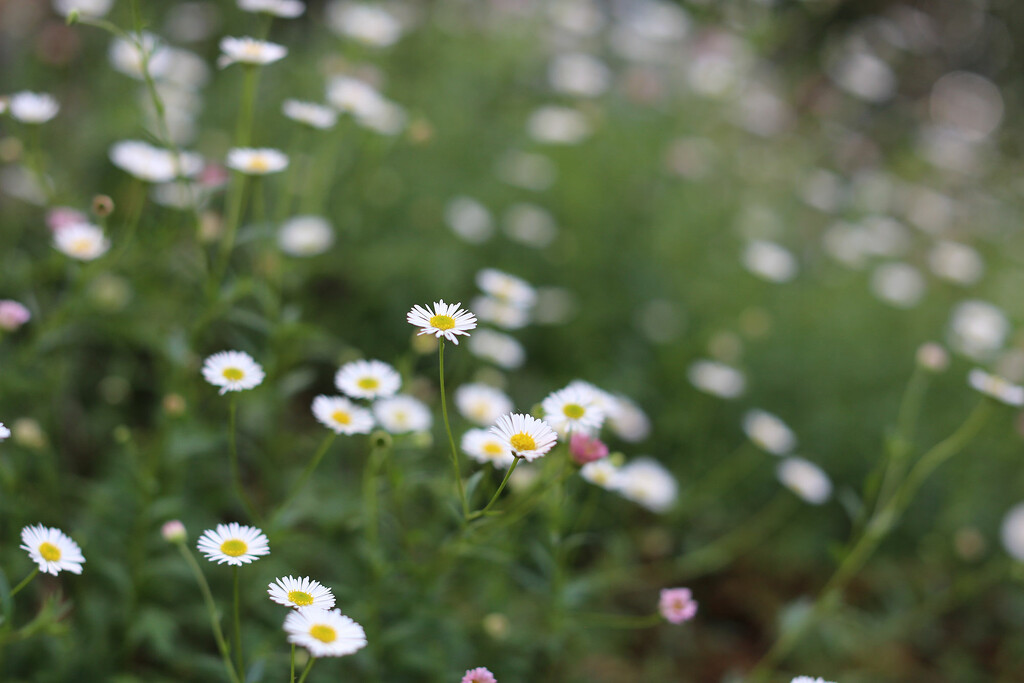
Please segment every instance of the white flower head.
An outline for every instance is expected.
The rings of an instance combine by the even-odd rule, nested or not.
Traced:
[[[949,338],[950,348],[974,360],[986,360],[1003,347],[1010,330],[1010,324],[1004,312],[993,304],[978,300],[971,300],[960,303],[954,310],[950,322]]]
[[[733,399],[742,395],[746,386],[745,376],[742,372],[728,365],[716,361],[706,360],[698,360],[691,364],[687,372],[690,382],[699,390],[712,395],[727,399]]]
[[[287,254],[294,257],[311,257],[324,253],[334,244],[334,232],[333,227],[327,219],[320,216],[308,215],[300,215],[287,220],[280,228],[277,236],[278,246]]]
[[[753,408],[744,415],[742,424],[744,432],[753,443],[760,448],[774,455],[785,455],[789,453],[796,447],[797,441],[795,434],[781,419],[765,411]]]
[[[328,26],[339,35],[353,39],[365,45],[384,48],[394,44],[399,40],[403,32],[402,24],[396,17],[379,5],[359,2],[349,2],[345,0],[334,0],[327,8],[326,19]]]
[[[390,433],[397,434],[411,432],[420,432],[428,430],[432,424],[432,416],[427,406],[414,397],[406,395],[400,395],[379,400],[373,406],[373,412],[379,424]]]
[[[892,262],[879,265],[871,275],[871,287],[873,292],[880,300],[897,308],[908,309],[917,305],[925,294],[926,286],[926,281],[919,271],[911,265],[900,262]]]
[[[807,676],[799,676],[792,679],[791,683],[834,683],[826,680],[820,677],[814,678]]]
[[[288,576],[277,579],[268,585],[268,593],[272,601],[285,606],[295,608],[312,607],[322,609],[329,609],[335,606],[335,598],[331,590],[318,582],[307,577],[295,578]]]
[[[525,459],[530,462],[544,455],[552,449],[557,441],[557,435],[547,423],[527,414],[511,413],[500,417],[490,431],[501,438],[506,447],[517,456]]]
[[[203,158],[195,153],[184,152],[177,156],[169,150],[155,147],[143,141],[127,140],[113,144],[109,152],[110,160],[117,166],[131,175],[147,182],[156,183],[166,183],[181,177],[190,177],[199,173],[203,167]]]
[[[570,386],[552,393],[542,401],[544,420],[563,436],[576,432],[593,434],[600,430],[607,414],[599,406],[592,393],[573,386]]]
[[[197,546],[199,551],[204,554],[209,561],[236,566],[251,563],[270,552],[268,539],[260,529],[234,523],[218,524],[215,530],[205,530],[199,539]]]
[[[11,436],[11,431],[2,423],[0,423],[0,441],[5,440]]]
[[[660,513],[668,511],[675,503],[678,491],[678,485],[672,474],[663,466],[654,459],[646,457],[639,457],[629,462],[619,470],[616,481],[616,490],[624,497],[645,507],[653,512]]]
[[[522,329],[530,322],[530,310],[510,303],[505,300],[487,296],[477,296],[471,302],[472,309],[478,314],[480,320],[508,330]]]
[[[476,283],[483,292],[493,298],[521,309],[530,309],[536,304],[537,296],[536,289],[523,279],[493,268],[486,268],[478,272],[476,276]]]
[[[373,86],[362,80],[346,76],[336,76],[329,81],[327,89],[327,100],[331,106],[343,113],[349,113],[358,118],[371,116],[382,107],[386,100]]]
[[[444,210],[444,220],[449,227],[457,236],[466,241],[475,244],[480,244],[490,239],[494,231],[494,221],[491,213],[486,206],[476,199],[466,196],[456,196],[448,201]]]
[[[66,226],[54,233],[54,246],[65,255],[78,260],[87,261],[95,260],[107,252],[111,246],[110,242],[105,236],[102,228],[88,223],[79,223]]]
[[[108,51],[108,58],[114,69],[137,80],[144,80],[146,68],[153,79],[159,81],[163,80],[172,65],[168,47],[155,34],[144,32],[127,34],[127,37],[118,37],[113,40]]]
[[[626,396],[616,394],[614,398],[616,402],[616,408],[609,416],[608,424],[616,435],[621,439],[630,443],[637,443],[644,440],[649,436],[651,429],[650,419],[640,406]]]
[[[228,151],[226,162],[228,167],[248,175],[264,175],[279,172],[287,168],[289,161],[288,156],[279,150],[270,148],[233,148]]]
[[[63,16],[67,16],[73,11],[77,11],[80,15],[92,18],[100,18],[106,15],[110,10],[114,4],[114,0],[53,0],[53,6],[56,12]]]
[[[369,410],[356,405],[346,398],[334,396],[318,395],[312,403],[312,411],[316,419],[336,433],[348,435],[369,433],[373,427],[374,423],[373,417]]]
[[[238,7],[244,11],[251,12],[260,12],[272,15],[281,18],[295,18],[301,16],[305,10],[305,4],[300,0],[238,0]]]
[[[1024,502],[1012,507],[1004,517],[1001,527],[1001,539],[1004,547],[1009,554],[1020,562],[1024,562]]]
[[[325,130],[334,127],[337,122],[338,114],[336,110],[324,105],[292,99],[288,99],[283,102],[282,109],[284,115],[290,119],[317,129]]]
[[[462,415],[468,420],[482,426],[491,426],[501,415],[512,412],[514,406],[510,398],[499,389],[482,383],[471,383],[460,386],[456,391],[454,397],[457,408]]]
[[[78,545],[69,537],[57,528],[47,527],[41,525],[27,526],[21,530],[22,549],[28,552],[30,559],[38,565],[39,571],[53,575],[57,575],[61,571],[69,571],[76,574],[82,574],[82,564],[85,560]]]
[[[544,106],[534,111],[530,116],[527,122],[527,133],[536,141],[543,144],[556,144],[571,145],[580,143],[591,134],[591,126],[584,114],[573,108],[557,106]]]
[[[519,341],[507,334],[484,328],[479,330],[468,341],[470,352],[479,357],[489,361],[506,370],[511,370],[522,366],[525,360],[525,350]]]
[[[220,40],[220,48],[223,54],[218,60],[218,66],[224,68],[234,63],[240,63],[250,65],[263,65],[275,62],[285,57],[289,49],[281,45],[248,37],[241,38],[226,36]]]
[[[447,304],[442,299],[434,303],[432,308],[415,305],[407,315],[407,322],[420,328],[419,335],[432,334],[438,338],[443,337],[454,344],[458,344],[458,335],[468,335],[470,330],[476,328],[477,324],[476,316],[470,311],[461,309],[461,303]]]
[[[587,463],[580,468],[580,474],[584,479],[590,483],[601,487],[605,489],[614,491],[619,489],[621,483],[620,472],[620,468],[615,465],[607,458]]]
[[[548,73],[548,79],[552,87],[557,91],[565,94],[586,97],[597,97],[607,90],[611,82],[611,71],[602,61],[592,55],[585,53],[567,53],[555,56],[549,66]]]
[[[780,245],[773,242],[761,240],[752,240],[746,247],[742,257],[743,264],[751,273],[769,282],[780,283],[790,281],[796,276],[798,269],[797,260],[791,252]]]
[[[513,463],[514,457],[503,439],[489,431],[481,429],[471,429],[464,434],[461,440],[461,447],[463,451],[476,461],[483,464],[490,463],[497,468],[507,468]]]
[[[206,359],[202,368],[202,373],[207,382],[215,386],[221,387],[220,391],[221,395],[229,391],[239,391],[251,389],[261,384],[265,376],[263,368],[246,352],[229,350],[216,353]]]
[[[283,628],[288,634],[288,641],[306,649],[312,657],[337,657],[351,654],[366,646],[367,642],[364,630],[361,626],[350,618],[341,614],[340,610],[326,610],[311,606],[300,608],[289,613],[284,622]]]
[[[1024,386],[1016,385],[1001,377],[986,372],[976,368],[971,370],[968,376],[968,381],[972,388],[1009,406],[1020,407],[1024,406]]]
[[[49,94],[24,91],[12,95],[8,103],[10,115],[22,123],[33,124],[39,124],[47,122],[54,118],[59,111],[60,106],[57,100]]]
[[[390,397],[396,394],[401,386],[401,376],[391,365],[379,360],[358,360],[344,364],[337,372],[335,376],[335,384],[339,390],[351,397],[356,398],[373,400]]]
[[[815,505],[820,505],[824,503],[830,498],[832,490],[831,480],[825,472],[815,464],[802,458],[794,457],[786,457],[776,468],[777,477],[781,483],[805,501]]]

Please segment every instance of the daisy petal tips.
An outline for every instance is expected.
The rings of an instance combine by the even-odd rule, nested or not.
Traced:
[[[411,324],[420,328],[419,335],[432,334],[438,338],[443,337],[457,345],[458,341],[457,335],[466,335],[477,326],[476,316],[471,312],[461,308],[461,303],[447,304],[442,299],[430,306],[426,307],[416,305],[407,315],[407,321]]]
[[[221,351],[210,356],[205,360],[202,370],[203,377],[209,383],[220,388],[221,396],[229,391],[239,391],[251,389],[261,384],[265,376],[263,369],[251,356],[244,352],[238,351]]]
[[[556,434],[547,423],[530,415],[512,413],[500,417],[490,431],[501,439],[502,443],[515,455],[528,461],[532,461],[544,455],[552,449],[558,440]]]
[[[209,561],[237,566],[250,563],[270,553],[268,539],[259,528],[232,523],[230,524],[218,524],[215,530],[206,530],[198,540],[197,548]]]
[[[32,561],[36,563],[41,572],[56,575],[61,571],[69,571],[76,574],[82,574],[82,564],[85,560],[77,544],[59,529],[37,525],[24,527],[21,532],[22,545],[20,547],[28,553]]]

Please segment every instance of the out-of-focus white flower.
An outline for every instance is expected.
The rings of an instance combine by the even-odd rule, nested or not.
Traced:
[[[862,48],[855,48],[842,54],[832,61],[827,70],[829,75],[838,86],[847,92],[861,99],[871,102],[882,102],[892,97],[897,89],[897,78],[887,63],[874,54]]]
[[[283,59],[288,54],[288,49],[281,45],[248,37],[236,38],[238,37],[224,36],[219,43],[222,54],[217,63],[221,69],[235,63],[251,65],[266,65]]]
[[[286,117],[317,129],[330,129],[337,123],[338,113],[333,109],[324,105],[292,99],[288,99],[283,102],[282,111]]]
[[[773,90],[763,83],[753,82],[744,89],[736,103],[732,118],[735,123],[751,133],[765,137],[771,137],[781,133],[791,124],[792,112],[786,102]]]
[[[591,128],[585,116],[577,110],[568,107],[552,106],[545,106],[534,111],[530,116],[527,123],[527,131],[532,138],[540,143],[553,144],[576,144],[590,136]]]
[[[396,394],[401,386],[401,375],[389,364],[379,360],[365,360],[361,359],[347,363],[339,368],[335,376],[335,384],[340,391],[354,398],[373,400],[390,397]]]
[[[476,461],[484,464],[489,463],[498,468],[506,469],[511,465],[515,458],[502,438],[486,430],[480,429],[471,429],[464,434],[461,441],[461,449]]]
[[[650,420],[644,411],[637,404],[627,397],[620,394],[615,396],[615,409],[610,413],[608,424],[614,433],[621,439],[630,443],[637,443],[647,438],[651,430]]]
[[[698,360],[691,364],[687,373],[689,380],[697,389],[719,397],[729,399],[736,398],[743,394],[746,385],[744,374],[735,368],[716,361],[704,360]]]
[[[534,287],[521,278],[493,268],[486,268],[477,272],[475,279],[477,285],[483,292],[491,297],[519,308],[526,309],[530,308],[536,303],[537,293]]]
[[[321,254],[328,250],[334,243],[334,232],[333,227],[327,219],[321,216],[303,215],[288,219],[279,229],[277,237],[278,244],[282,251],[292,256],[299,257],[309,257]]]
[[[327,89],[327,102],[341,112],[351,114],[360,125],[385,135],[396,135],[405,128],[407,117],[403,109],[385,98],[372,86],[361,80],[345,76],[336,76],[329,81]]]
[[[542,155],[513,150],[499,158],[496,167],[497,176],[505,182],[515,186],[534,191],[542,191],[550,187],[555,181],[557,177],[557,167],[550,159]]]
[[[969,300],[959,304],[952,313],[949,330],[949,342],[952,349],[975,360],[986,360],[1003,347],[1010,330],[1010,324],[1002,310],[990,303],[978,300]]]
[[[720,97],[737,91],[747,78],[754,60],[749,48],[744,40],[724,31],[715,31],[706,35],[696,44],[686,67],[687,82],[696,93],[708,97]]]
[[[799,190],[800,198],[808,205],[822,212],[831,214],[836,212],[844,200],[845,191],[842,179],[836,174],[828,170],[819,168],[812,171],[807,177],[802,180]]]
[[[860,224],[863,231],[864,247],[870,254],[886,257],[895,257],[903,255],[910,249],[912,242],[909,231],[904,225],[894,218],[886,216],[874,216],[863,219]]]
[[[616,485],[616,489],[622,496],[647,508],[653,512],[662,513],[671,509],[677,498],[678,486],[676,480],[668,470],[654,459],[646,457],[638,457],[628,463],[619,470]]]
[[[530,311],[502,300],[487,296],[473,298],[471,305],[481,321],[487,322],[502,328],[511,330],[520,329],[528,324],[530,320]]]
[[[620,469],[610,462],[607,458],[584,464],[580,470],[580,475],[588,482],[601,487],[607,490],[618,490],[620,483]]]
[[[792,679],[791,683],[834,683],[826,680],[820,677],[814,678],[807,676],[798,676]]]
[[[509,335],[489,329],[478,329],[469,340],[468,345],[470,352],[479,357],[491,361],[503,369],[511,370],[521,367],[525,360],[525,350],[517,340]]]
[[[90,261],[100,257],[108,251],[111,245],[100,227],[85,222],[64,227],[54,233],[54,246],[67,256],[84,261]]]
[[[976,250],[966,245],[946,240],[940,240],[933,246],[928,255],[928,263],[931,270],[936,276],[957,284],[968,285],[976,283],[982,276],[984,272],[984,262]]]
[[[158,81],[163,79],[171,65],[167,47],[158,36],[148,32],[142,32],[137,34],[128,34],[127,38],[117,37],[111,42],[108,52],[108,58],[114,69],[137,80],[144,80],[144,56],[148,62],[148,70],[151,77]]]
[[[238,7],[244,11],[266,13],[281,18],[295,18],[302,15],[305,10],[305,4],[300,0],[238,0]]]
[[[369,433],[373,427],[373,418],[369,410],[360,407],[343,397],[335,396],[317,395],[312,404],[312,411],[316,419],[336,433],[349,435]]]
[[[1024,406],[1024,387],[1012,383],[1001,377],[995,376],[977,368],[971,370],[968,376],[969,384],[978,391],[1008,405],[1016,407]]]
[[[328,27],[340,36],[351,38],[365,45],[376,47],[388,47],[397,42],[402,36],[403,28],[401,21],[381,6],[362,2],[350,2],[346,0],[333,0],[326,9],[326,20]]]
[[[611,80],[611,73],[607,66],[600,60],[591,54],[577,52],[558,55],[554,57],[549,67],[548,74],[549,81],[554,90],[564,94],[585,97],[596,97],[607,91]]]
[[[55,11],[63,16],[67,16],[73,11],[77,11],[81,16],[93,18],[100,18],[106,15],[110,10],[114,4],[114,0],[53,0],[53,6]]]
[[[1001,527],[1001,540],[1006,551],[1016,560],[1024,563],[1024,502],[1010,509],[1004,518]]]
[[[816,505],[822,504],[830,498],[832,490],[832,484],[830,479],[820,467],[805,459],[796,457],[787,457],[776,467],[776,474],[781,483],[807,502]]]
[[[1004,114],[1004,102],[998,87],[991,81],[979,75],[961,71],[954,71],[946,74],[939,78],[932,87],[929,99],[929,109],[932,120],[938,125],[955,130],[957,134],[969,143],[979,142],[990,136],[999,126]]]
[[[518,203],[509,207],[505,212],[503,218],[504,233],[511,239],[534,248],[543,248],[553,241],[557,233],[557,226],[555,220],[549,212],[542,208],[533,204],[525,203]]]
[[[373,406],[373,412],[379,424],[387,431],[394,434],[425,431],[429,429],[432,423],[432,416],[428,408],[420,401],[412,396],[404,395],[399,395],[394,397],[378,400]]]
[[[10,429],[9,429],[2,424],[4,423],[0,423],[0,441],[3,441],[10,437],[11,433]]]
[[[147,182],[156,183],[166,183],[181,177],[190,177],[199,173],[203,167],[203,160],[200,155],[189,152],[182,152],[177,156],[171,150],[155,147],[143,141],[127,140],[115,143],[110,149],[109,156],[114,164],[131,175]]]
[[[758,409],[754,409],[749,411],[744,415],[742,425],[744,432],[753,443],[764,450],[774,455],[785,455],[789,453],[795,448],[797,441],[795,434],[781,419],[765,411]]]
[[[874,271],[871,278],[871,288],[875,295],[884,302],[899,308],[911,308],[917,305],[925,293],[926,285],[924,278],[916,268],[905,263],[895,262],[880,265]]]
[[[512,412],[514,406],[510,398],[499,389],[482,383],[473,383],[460,386],[456,391],[454,397],[457,408],[465,418],[481,426],[489,426],[495,423],[501,415]]]
[[[743,265],[753,274],[770,282],[780,283],[792,280],[797,275],[798,267],[796,259],[790,251],[773,242],[762,240],[753,240],[747,244],[742,257]]]
[[[270,148],[233,148],[228,150],[226,165],[230,168],[248,175],[265,175],[282,171],[289,165],[289,157],[279,150]]]
[[[919,365],[925,369],[937,373],[942,372],[949,366],[949,355],[945,349],[940,345],[934,342],[926,342],[919,347],[916,354],[916,360]]]
[[[475,244],[480,244],[487,240],[493,235],[494,229],[493,220],[489,211],[482,203],[470,197],[458,196],[450,200],[445,207],[445,221],[454,233],[466,241]]]
[[[10,97],[8,104],[10,115],[23,123],[32,124],[39,124],[47,122],[54,118],[59,111],[60,105],[54,97],[48,94],[24,91],[15,94]]]

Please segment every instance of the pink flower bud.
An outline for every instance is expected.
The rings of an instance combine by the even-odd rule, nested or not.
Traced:
[[[693,618],[697,614],[698,603],[692,599],[692,592],[686,588],[661,589],[659,603],[659,611],[666,620],[674,624],[680,624]]]
[[[177,520],[167,521],[162,527],[161,532],[165,540],[172,543],[177,543],[187,541],[187,532],[185,527],[181,521]]]
[[[609,452],[608,447],[599,439],[579,432],[572,434],[570,441],[569,448],[572,459],[578,464],[582,465],[599,460],[606,457]]]
[[[12,300],[0,300],[0,329],[9,331],[13,331],[17,329],[32,317],[28,309],[20,303]]]
[[[56,207],[47,212],[46,218],[46,222],[49,228],[55,232],[67,226],[84,223],[88,223],[88,217],[83,213],[75,209],[68,207]]]

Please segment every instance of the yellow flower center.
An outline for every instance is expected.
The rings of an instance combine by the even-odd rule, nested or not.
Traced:
[[[510,443],[515,452],[531,451],[536,448],[536,443],[532,436],[525,433],[521,432],[511,436]]]
[[[429,324],[433,327],[440,330],[448,330],[454,328],[455,324],[455,320],[451,317],[446,315],[436,315],[429,319]]]
[[[288,593],[287,598],[293,603],[298,606],[307,606],[313,604],[313,597],[309,594],[305,592],[297,590],[295,590]]]
[[[244,373],[240,369],[231,367],[223,370],[222,374],[224,378],[228,379],[230,381],[238,381],[244,378]]]
[[[341,424],[346,425],[351,424],[351,418],[349,413],[340,410],[334,412],[331,416],[334,421]]]
[[[239,557],[247,552],[247,544],[243,541],[235,539],[224,541],[220,548],[223,553],[232,557]]]
[[[261,155],[258,155],[251,158],[249,165],[249,171],[256,173],[265,173],[270,169],[270,165],[265,157]]]
[[[484,452],[489,455],[500,455],[504,450],[501,445],[495,442],[487,442],[483,447]]]
[[[363,377],[357,381],[357,385],[362,389],[371,390],[378,388],[380,383],[378,379],[373,377]]]
[[[563,412],[565,416],[571,419],[579,419],[585,414],[585,410],[581,405],[570,403],[563,406]]]
[[[337,635],[336,630],[329,626],[321,624],[317,624],[312,626],[309,632],[310,635],[320,641],[326,643],[330,643],[337,639]]]
[[[55,562],[60,560],[61,556],[61,552],[59,548],[48,542],[43,542],[38,549],[41,556],[48,562]]]

